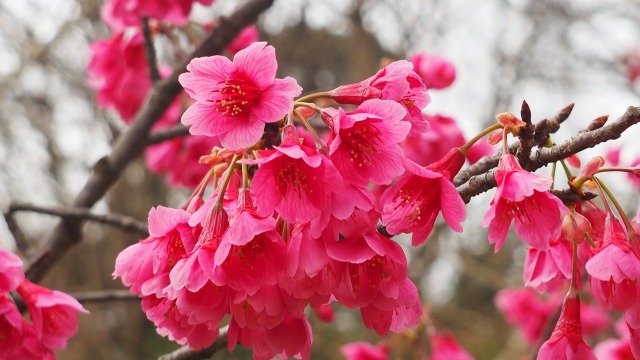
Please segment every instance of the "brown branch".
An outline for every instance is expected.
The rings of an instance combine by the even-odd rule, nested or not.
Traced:
[[[161,79],[158,68],[158,65],[155,47],[153,41],[153,36],[149,24],[149,20],[146,16],[141,19],[142,25],[142,32],[144,40],[146,58],[149,69],[149,75],[153,84]]]
[[[537,146],[542,146],[546,144],[551,134],[557,132],[561,123],[567,119],[573,110],[574,104],[570,104],[564,108],[557,114],[553,117],[549,119],[545,119],[538,122],[535,127],[534,136],[534,141]],[[454,178],[454,183],[457,187],[469,181],[474,176],[483,174],[497,166],[501,153],[500,153],[484,158],[468,168],[459,172],[459,174]],[[509,153],[515,154],[521,144],[519,142],[515,142],[509,146]]]
[[[96,214],[85,208],[46,207],[38,206],[30,204],[18,203],[10,204],[7,214],[12,214],[18,212],[32,212],[76,220],[87,220],[101,223],[117,227],[128,231],[135,232],[143,236],[148,236],[147,224],[125,215],[109,213],[105,214]]]
[[[146,102],[127,131],[119,137],[110,154],[99,161],[94,167],[93,172],[83,188],[73,201],[70,207],[79,208],[90,208],[105,195],[110,188],[119,178],[123,171],[133,159],[142,154],[147,142],[151,128],[162,115],[182,89],[178,81],[178,76],[186,71],[186,67],[190,59],[222,53],[225,48],[244,27],[254,22],[260,14],[273,4],[273,0],[253,0],[246,3],[232,14],[229,18],[220,19],[219,24],[203,42],[189,57],[187,61],[173,69],[172,74],[167,78],[158,82],[154,87]],[[41,279],[50,267],[72,246],[80,242],[83,225],[84,221],[77,219],[64,219],[55,227],[45,243],[28,262],[27,278],[33,281]]]
[[[15,240],[17,248],[23,253],[21,254],[27,254],[28,251],[31,245],[24,233],[21,229],[14,217],[14,213],[10,211],[6,211],[3,215],[8,228]]]
[[[157,131],[153,133],[149,136],[147,144],[151,145],[174,139],[174,138],[187,136],[189,133],[189,127],[179,124],[172,127]]]
[[[622,133],[630,127],[640,122],[640,107],[629,107],[625,113],[613,123],[609,125],[601,127],[591,131],[582,131],[572,138],[559,145],[556,145],[550,148],[541,148],[531,155],[526,170],[533,171],[546,165],[566,158],[581,151],[607,141],[619,138]],[[483,174],[474,176],[466,183],[457,187],[458,193],[467,204],[471,198],[496,186],[494,175],[496,171],[489,171]]]
[[[227,338],[228,326],[221,329],[217,340],[208,348],[197,350],[191,350],[188,346],[184,346],[170,353],[162,355],[157,360],[192,360],[207,359],[213,356],[217,352],[223,349],[227,346]]]
[[[72,294],[69,295],[73,297],[81,303],[85,304],[88,303],[98,303],[114,301],[139,301],[140,297],[137,295],[132,293],[127,290],[101,290],[99,291],[91,291]]]
[[[518,136],[519,140],[519,145],[515,155],[521,164],[525,163],[528,159],[530,155],[532,149],[535,144],[534,135],[535,137],[535,127],[531,121],[531,111],[526,101],[523,101],[521,111],[521,117],[523,121],[526,125],[520,129],[520,132]]]

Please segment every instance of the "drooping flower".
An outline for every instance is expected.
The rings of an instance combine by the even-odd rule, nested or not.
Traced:
[[[444,156],[452,147],[460,147],[464,145],[466,140],[462,131],[454,118],[439,114],[432,115],[424,114],[423,115],[430,125],[429,131],[423,133],[418,136],[409,136],[401,145],[407,158],[423,166],[436,162]]]
[[[462,228],[460,224],[466,217],[465,205],[451,181],[460,169],[464,163],[464,155],[458,148],[454,148],[439,161],[423,168],[409,160],[405,161],[405,169],[409,172],[384,192],[380,200],[382,208],[382,221],[390,234],[408,233],[412,232],[412,245],[417,246],[425,242],[432,230],[437,216],[441,212],[448,225],[457,232],[461,232]]]
[[[540,250],[535,248],[529,247],[527,251],[524,267],[523,277],[525,286],[533,288],[540,292],[554,292],[570,282],[572,271],[572,251],[571,246],[562,236],[556,240],[550,242],[550,247],[546,250]]]
[[[24,342],[25,332],[24,327],[27,325],[23,319],[15,304],[4,294],[0,296],[0,358],[4,359],[8,359],[22,348]]]
[[[551,316],[557,307],[556,303],[541,300],[531,289],[503,289],[496,294],[494,301],[497,308],[503,315],[508,323],[512,324],[518,327],[527,343],[533,345],[539,340],[546,325]]]
[[[77,300],[70,296],[61,292],[47,289],[38,285],[34,284],[27,280],[24,281],[17,290],[26,305],[35,330],[36,335],[43,345],[49,349],[65,349],[69,338],[76,334],[78,327],[78,321],[77,317],[79,312],[89,313]]]
[[[345,179],[360,186],[366,186],[370,182],[377,184],[389,184],[395,176],[400,175],[403,171],[402,161],[404,156],[398,144],[405,138],[411,126],[406,122],[401,122],[407,111],[395,102],[387,100],[378,100],[372,99],[364,102],[354,111],[346,112],[341,108],[337,110],[330,108],[323,111],[323,119],[332,126],[332,136],[328,143],[331,159]]]
[[[605,223],[605,232],[602,246],[594,250],[595,254],[586,262],[586,270],[590,277],[590,282],[593,294],[602,306],[608,309],[623,311],[635,305],[640,294],[640,261],[625,238],[627,237],[624,229],[618,220],[608,213]]]
[[[404,119],[412,124],[411,135],[418,135],[428,130],[430,124],[422,118],[421,111],[429,104],[430,98],[426,91],[426,87],[419,76],[413,70],[413,65],[404,59],[390,63],[373,76],[358,83],[341,86],[329,92],[330,96],[339,103],[348,104],[360,104],[366,100],[373,99],[393,100],[401,104],[408,110]]]
[[[545,342],[541,347],[538,353],[538,359],[543,360],[572,360],[576,359],[587,360],[597,360],[592,350],[585,342],[583,338],[580,316],[580,300],[576,293],[573,297],[571,294],[565,298],[559,320],[558,321],[550,339]]]
[[[0,248],[0,299],[10,292],[16,289],[20,283],[24,280],[24,272],[22,266],[22,260],[16,255]]]
[[[380,292],[371,303],[361,308],[360,310],[364,325],[368,328],[375,330],[381,336],[386,336],[390,330],[396,333],[400,333],[405,327],[412,327],[416,326],[422,315],[422,308],[417,289],[415,285],[407,278],[406,278],[398,296],[388,296]]]
[[[432,346],[431,356],[430,360],[473,360],[474,358],[463,348],[460,345],[452,334],[446,333],[440,333],[434,332],[429,335]]]
[[[216,56],[193,59],[187,67],[188,72],[180,75],[179,80],[187,92],[196,102],[183,114],[182,121],[185,125],[191,125],[190,133],[196,135],[218,136],[222,145],[232,151],[253,146],[262,136],[266,123],[278,122],[292,109],[294,97],[300,94],[302,90],[293,78],[276,79],[277,62],[275,56],[275,49],[264,42],[256,42],[235,54],[233,62],[226,57]]]
[[[284,132],[282,144],[273,150],[264,150],[259,152],[261,157],[256,160],[244,162],[260,165],[253,178],[251,190],[258,212],[263,215],[271,214],[274,210],[286,221],[290,223],[306,223],[319,216],[330,204],[332,193],[338,190],[341,185],[342,178],[330,160],[313,149],[300,144],[294,127],[286,126]]]
[[[126,123],[131,122],[138,111],[151,87],[151,83],[148,72],[148,66],[145,56],[144,40],[141,32],[137,31],[132,34],[119,33],[109,39],[97,41],[90,45],[91,55],[87,69],[89,77],[89,86],[97,91],[97,102],[100,107],[115,109]]]
[[[498,252],[502,246],[512,221],[515,223],[514,227],[520,238],[532,247],[541,250],[548,250],[550,239],[556,239],[560,234],[562,226],[562,214],[569,212],[560,199],[548,192],[550,188],[552,180],[548,178],[523,170],[513,155],[507,154],[501,157],[496,174],[497,190],[490,207],[483,220],[482,227],[489,227],[488,239],[490,244],[495,244],[495,251]]]
[[[425,53],[421,53],[411,57],[409,60],[413,63],[415,71],[422,79],[428,89],[443,89],[449,87],[454,81],[456,77],[456,73],[455,66],[448,60],[438,55]]]

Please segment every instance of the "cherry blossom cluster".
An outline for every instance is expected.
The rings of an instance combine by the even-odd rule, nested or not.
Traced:
[[[149,237],[123,251],[118,257],[114,274],[142,298],[142,308],[161,334],[193,348],[203,348],[215,342],[222,320],[228,317],[230,350],[238,343],[253,349],[255,359],[269,359],[276,355],[308,358],[312,336],[305,308],[324,309],[333,300],[346,307],[359,309],[365,325],[382,335],[418,324],[422,311],[417,289],[407,276],[407,259],[400,245],[377,230],[382,223],[390,234],[413,233],[413,245],[423,244],[440,212],[453,230],[462,231],[460,223],[465,217],[465,207],[452,182],[473,142],[444,153],[442,158],[425,167],[406,158],[402,149],[409,137],[420,136],[429,129],[429,120],[421,112],[430,101],[424,83],[409,61],[393,61],[368,80],[296,99],[303,91],[293,78],[276,79],[277,65],[274,48],[264,43],[255,43],[238,52],[232,60],[222,56],[193,59],[179,80],[194,101],[181,118],[192,134],[220,139],[221,146],[200,160],[211,168],[182,209],[156,207],[149,214]],[[312,100],[321,96],[347,106],[320,108]],[[318,133],[310,123],[312,117],[325,125],[325,133]],[[214,191],[207,197],[202,195],[212,182]]]
[[[25,279],[22,261],[18,256],[0,248],[0,359],[55,359],[55,350],[66,348],[67,341],[78,331],[78,312],[89,313],[75,298],[64,293],[39,286]],[[30,321],[25,321],[13,297],[8,294],[15,291],[28,311]]]

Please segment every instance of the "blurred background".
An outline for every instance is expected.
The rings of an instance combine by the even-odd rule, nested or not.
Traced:
[[[554,139],[561,142],[602,114],[617,118],[631,105],[638,105],[640,84],[635,82],[632,66],[640,49],[640,3],[634,0],[449,0],[277,0],[258,22],[260,37],[276,47],[280,76],[294,76],[307,93],[359,81],[377,72],[383,59],[399,59],[423,52],[444,56],[456,66],[457,80],[447,89],[430,91],[432,100],[425,112],[453,117],[467,138],[491,123],[495,114],[508,111],[518,114],[523,98],[530,104],[534,121],[551,116],[570,103],[577,103],[572,115]],[[90,56],[89,43],[111,36],[100,18],[101,0],[0,0],[0,205],[3,210],[13,201],[49,206],[66,206],[84,183],[94,162],[108,153],[112,143],[127,126],[116,113],[96,107],[94,91],[87,86],[86,67]],[[517,331],[507,325],[493,304],[494,293],[507,286],[522,286],[521,270],[525,252],[521,242],[507,241],[500,254],[494,254],[479,223],[493,192],[472,199],[463,235],[437,227],[425,246],[410,250],[408,238],[398,238],[410,257],[410,275],[420,289],[423,303],[428,304],[435,327],[452,331],[463,346],[478,359],[527,359],[530,349]],[[86,304],[92,315],[81,317],[80,333],[70,341],[67,351],[57,353],[59,359],[151,359],[178,347],[155,333],[153,325],[145,319],[137,300]],[[70,293],[123,288],[111,275],[116,254],[139,239],[137,235],[100,225],[88,224],[82,244],[70,250],[45,278],[44,285]],[[150,173],[138,158],[94,211],[125,214],[145,222],[150,207],[162,204],[179,207],[190,190],[167,186],[164,177]],[[335,308],[337,318],[329,325],[310,315],[314,330],[313,359],[340,359],[339,346],[358,339],[377,343],[381,338],[362,326],[359,313]],[[22,212],[16,216],[33,250],[45,239],[58,218]],[[210,10],[196,6],[192,15],[195,20],[209,21],[234,10],[242,1],[217,0]],[[616,145],[621,148],[621,163],[630,163],[638,157],[638,129],[630,129]],[[637,192],[620,176],[616,188],[631,216],[637,209]],[[388,340],[413,350],[428,346],[422,337],[409,333]],[[14,249],[14,238],[0,220],[0,247]],[[580,156],[584,160],[614,149],[614,144],[603,144]],[[238,348],[233,355],[221,351],[216,359],[250,358],[250,352]],[[411,358],[407,353],[393,353],[396,358]]]

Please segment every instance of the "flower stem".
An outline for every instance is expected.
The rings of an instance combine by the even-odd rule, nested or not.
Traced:
[[[296,100],[296,102],[308,102],[314,100],[318,98],[326,97],[330,97],[329,92],[317,92],[319,93],[314,93],[307,95],[304,96]]]
[[[566,164],[567,163],[563,160],[560,160],[560,162],[563,168],[568,180],[570,181],[572,179],[573,175],[570,170]]]
[[[498,129],[502,128],[502,124],[494,124],[483,130],[471,139],[464,144],[460,149],[465,156],[466,154],[473,145],[480,140],[485,136]]]
[[[624,210],[612,193],[605,184],[602,180],[595,177],[593,177],[594,179],[602,189],[612,201],[624,223],[627,230],[630,231],[635,231],[631,223]]]
[[[220,189],[218,193],[218,196],[214,205],[215,208],[222,208],[223,206],[224,195],[234,171],[237,160],[242,156],[236,154],[232,159],[222,184],[221,183]]]
[[[315,130],[303,115],[295,109],[293,111],[295,115],[299,118],[301,122],[307,131],[312,137],[316,145],[317,151],[328,155],[328,147],[323,142]]]
[[[241,164],[242,174],[243,186],[242,184],[243,189],[248,189],[249,187],[248,164]]]

